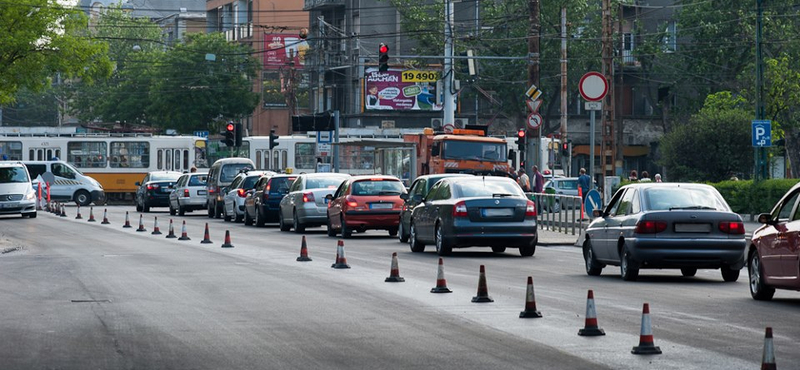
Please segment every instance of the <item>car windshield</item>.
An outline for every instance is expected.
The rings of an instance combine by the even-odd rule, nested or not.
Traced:
[[[387,195],[399,195],[405,192],[405,189],[403,185],[400,181],[392,180],[362,180],[354,183],[352,193],[354,195],[366,196]]]
[[[306,183],[306,189],[318,189],[325,188],[334,189],[338,187],[345,179],[344,177],[330,177],[322,178],[316,177],[318,178],[307,178]]]
[[[175,181],[183,174],[179,173],[151,173],[150,179],[149,181]]]
[[[188,186],[206,186],[207,182],[207,174],[204,174],[200,175],[194,175],[190,177],[188,184]]]
[[[220,176],[220,181],[226,183],[231,183],[235,179],[236,175],[240,173],[243,168],[252,169],[251,165],[247,163],[230,163],[232,164],[223,165],[222,170]]]
[[[256,176],[249,176],[245,178],[241,185],[241,188],[246,189],[253,189],[255,186],[256,182],[260,179],[260,175]]]
[[[482,181],[479,179],[475,179],[470,181],[464,181],[456,183],[455,187],[458,191],[461,197],[482,197],[505,196],[519,196],[524,197],[524,194],[519,186],[515,183],[508,181]]]
[[[729,207],[724,201],[716,190],[703,188],[691,187],[671,187],[667,188],[652,188],[644,190],[644,196],[648,210],[700,209],[730,211]]]
[[[21,167],[4,167],[0,169],[0,183],[21,183],[28,182],[29,180],[25,170]]]
[[[448,159],[479,160],[496,162],[503,162],[507,161],[507,152],[505,143],[478,142],[472,141],[452,140],[444,141],[443,158]]]

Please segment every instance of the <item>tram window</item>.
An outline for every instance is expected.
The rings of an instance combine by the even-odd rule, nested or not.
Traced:
[[[172,170],[172,150],[166,150],[166,156],[165,160],[166,166],[165,170]]]
[[[72,142],[68,142],[67,146],[68,152],[67,161],[73,164],[79,168],[102,168],[106,166],[107,152],[107,143],[103,142],[86,142],[74,141]]]
[[[263,159],[264,167],[267,169],[272,169],[270,166],[271,157],[270,153],[271,155],[270,151],[266,150],[264,151],[263,152]]]
[[[280,169],[284,169],[288,167],[288,159],[287,150],[281,150],[281,161],[282,165],[280,168]]]
[[[110,142],[110,153],[109,155],[111,159],[109,165],[113,168],[123,168],[127,167],[134,168],[145,168],[149,167],[149,152],[150,144],[147,142]]]
[[[52,160],[53,158],[53,151],[51,149],[47,149],[46,152],[46,157],[48,160]]]
[[[280,169],[279,164],[279,152],[278,150],[274,150],[272,153],[272,164],[270,169],[274,170],[275,171],[279,171]]]
[[[257,169],[262,169],[261,165],[262,161],[262,152],[261,150],[257,150],[256,153],[255,161],[255,165]]]
[[[174,170],[179,170],[182,168],[181,165],[181,150],[177,149],[175,149],[174,152]]]
[[[0,142],[0,158],[7,160],[22,160],[22,142]]]
[[[37,150],[37,155],[36,160],[40,160],[39,161],[43,160],[43,150]]]
[[[157,149],[157,169],[162,170],[163,168],[163,152],[160,148],[158,151]]]
[[[189,151],[187,150],[183,150],[183,167],[181,168],[188,169],[189,167]]]

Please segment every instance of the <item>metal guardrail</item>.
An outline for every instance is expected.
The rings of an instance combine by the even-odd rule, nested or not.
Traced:
[[[537,217],[537,221],[539,229],[558,232],[566,234],[577,235],[585,226],[589,219],[589,215],[582,215],[586,218],[581,217],[582,202],[581,197],[558,194],[534,193],[526,193],[529,199],[536,203]]]

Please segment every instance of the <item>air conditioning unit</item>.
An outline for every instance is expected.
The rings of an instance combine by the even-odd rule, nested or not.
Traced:
[[[441,130],[442,128],[442,118],[431,118],[431,126],[429,126],[435,130]]]
[[[465,118],[456,118],[454,124],[455,128],[463,129],[464,128],[469,124],[469,119]]]

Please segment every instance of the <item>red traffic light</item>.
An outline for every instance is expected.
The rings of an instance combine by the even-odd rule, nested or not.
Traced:
[[[521,138],[525,138],[525,136],[526,134],[524,129],[520,129],[518,132],[518,137]]]
[[[566,150],[564,151],[568,150],[568,143],[564,142],[566,143],[563,143],[563,150]]]
[[[232,131],[230,132],[234,131],[235,127],[233,123],[228,123],[226,127],[227,132],[228,131]]]
[[[381,43],[379,47],[379,52],[382,53],[388,53],[389,49],[385,44]]]

